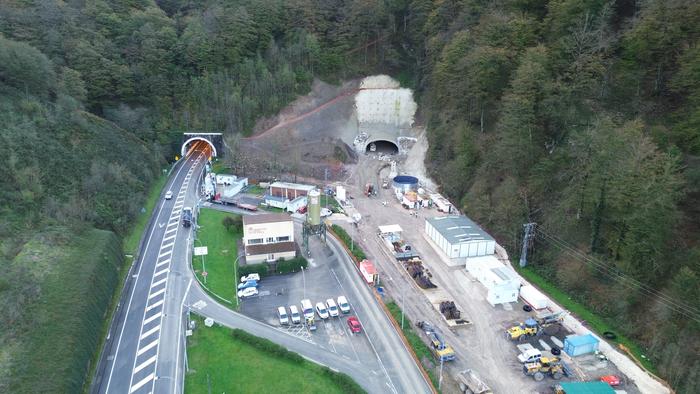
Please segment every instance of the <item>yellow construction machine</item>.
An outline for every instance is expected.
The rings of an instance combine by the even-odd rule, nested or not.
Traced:
[[[529,337],[537,335],[540,331],[537,321],[532,318],[528,318],[524,322],[512,327],[507,330],[507,335],[508,339],[521,341]]]
[[[546,374],[557,380],[561,379],[564,374],[564,369],[560,359],[556,357],[542,357],[539,361],[523,364],[523,373],[528,376],[532,376],[537,381],[542,381]]]

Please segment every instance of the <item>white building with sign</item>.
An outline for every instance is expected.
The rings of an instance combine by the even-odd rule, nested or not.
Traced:
[[[243,216],[243,243],[245,248],[246,262],[252,264],[263,262],[272,262],[281,258],[288,259],[296,258],[296,245],[294,239],[294,228],[292,219],[288,214],[272,213],[271,214],[251,215],[247,215]]]

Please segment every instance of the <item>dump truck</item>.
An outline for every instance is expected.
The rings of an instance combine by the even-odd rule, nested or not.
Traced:
[[[523,364],[523,373],[528,376],[532,376],[535,381],[542,381],[546,375],[548,375],[557,380],[561,379],[564,375],[564,369],[559,358],[555,357],[541,357],[539,361]]]
[[[443,362],[455,360],[456,356],[454,351],[444,340],[434,327],[428,321],[420,321],[416,324],[424,332],[430,343],[429,347],[438,360]]]
[[[460,372],[454,376],[459,385],[460,392],[464,393],[483,394],[491,394],[492,392],[489,386],[481,380],[473,370],[469,369]]]
[[[365,186],[365,190],[364,192],[365,196],[369,197],[370,196],[378,194],[373,184],[371,183],[367,183]]]

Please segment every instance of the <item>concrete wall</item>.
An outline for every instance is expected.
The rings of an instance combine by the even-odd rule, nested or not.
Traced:
[[[276,238],[287,236],[289,237],[288,241],[294,241],[294,230],[292,221],[288,221],[284,222],[265,223],[257,224],[253,224],[244,226],[244,230],[243,243],[248,246],[251,239],[263,239],[263,242],[258,244],[264,244],[278,242]],[[270,241],[268,238],[273,238],[276,240]]]

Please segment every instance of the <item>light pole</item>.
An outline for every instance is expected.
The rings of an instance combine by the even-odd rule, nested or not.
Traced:
[[[234,263],[234,294],[236,301],[236,305],[238,305],[238,298],[237,291],[238,293],[237,287],[239,279],[237,277],[237,268],[238,262],[241,256],[240,253],[235,260]]]
[[[205,265],[205,255],[202,254],[201,256],[202,260],[202,274],[204,282],[205,286],[207,282],[207,275]],[[200,246],[203,246],[201,241],[197,238],[195,236],[195,241],[199,242]]]
[[[405,297],[404,299],[405,293],[402,287],[400,290],[401,294],[401,309],[400,307],[401,313],[401,328],[403,331],[404,327],[404,315],[405,301],[404,303]],[[398,287],[400,287],[397,282],[398,281],[394,281],[392,277],[389,277],[389,279],[392,283]]]
[[[306,299],[305,292],[305,279],[304,268],[303,266],[301,267],[303,282],[303,299]]]
[[[439,379],[438,390],[442,389],[441,388],[441,383],[443,379],[443,370],[444,360],[441,356],[440,361],[440,374]]]

